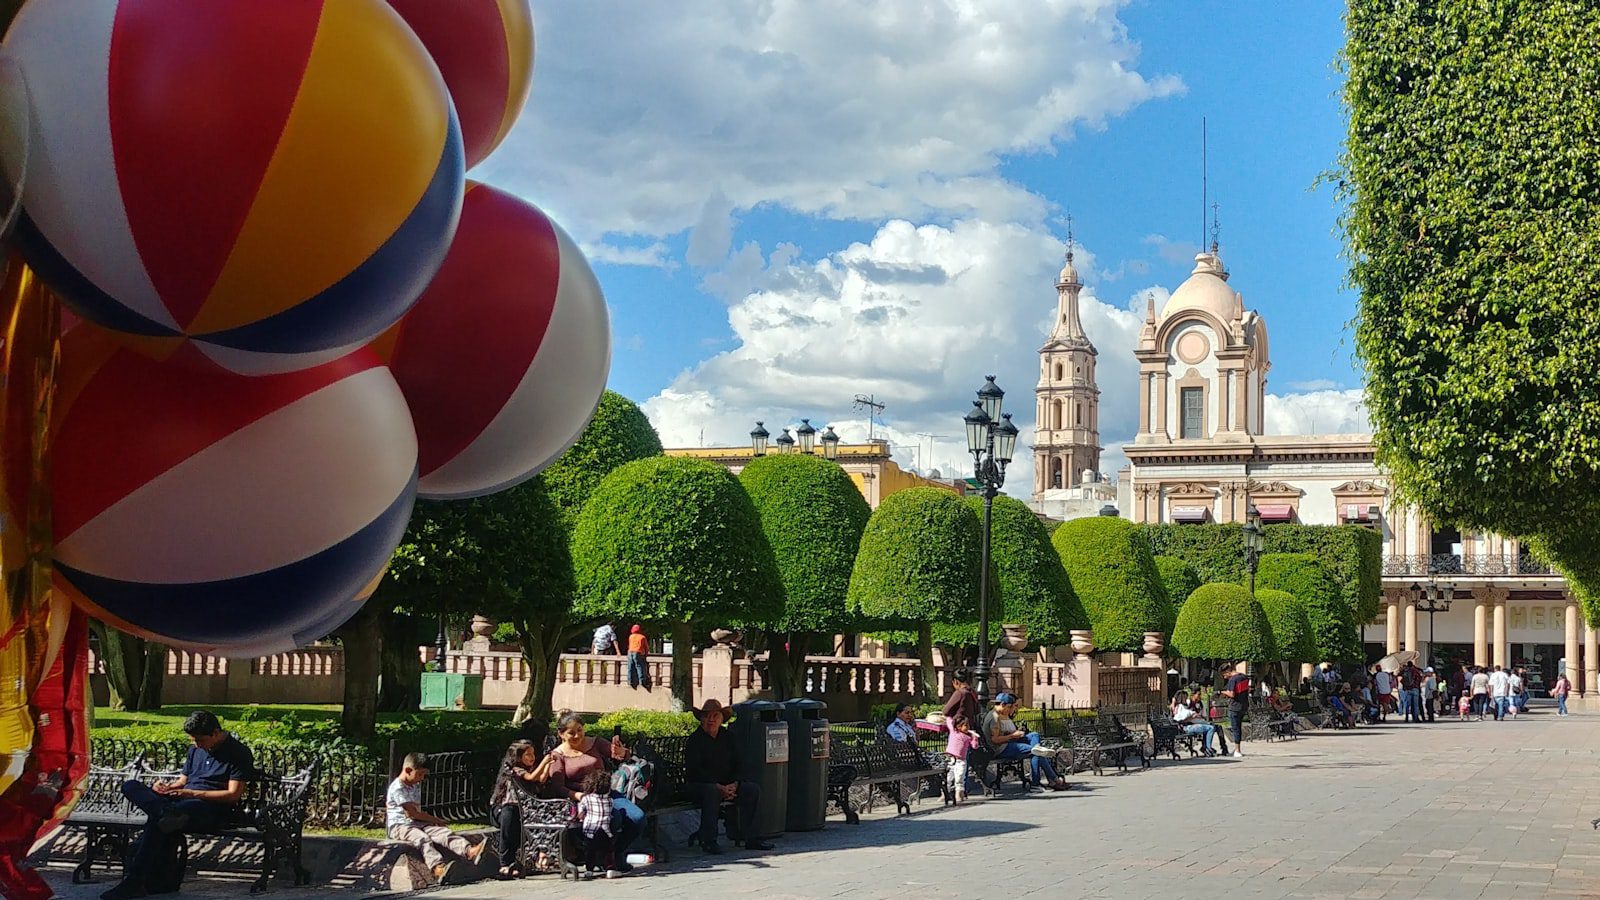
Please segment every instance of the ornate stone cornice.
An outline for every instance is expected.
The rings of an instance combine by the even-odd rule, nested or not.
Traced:
[[[1332,493],[1336,495],[1347,494],[1374,494],[1383,495],[1387,494],[1387,486],[1380,482],[1368,480],[1352,480],[1339,485],[1333,488]]]

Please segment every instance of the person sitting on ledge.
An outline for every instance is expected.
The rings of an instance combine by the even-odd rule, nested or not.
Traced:
[[[720,806],[723,801],[735,801],[734,813],[729,823],[729,838],[751,850],[769,850],[773,847],[753,833],[760,801],[760,787],[756,782],[740,780],[740,762],[734,738],[722,726],[728,716],[720,702],[714,698],[706,700],[695,714],[701,725],[687,740],[685,747],[685,789],[692,801],[700,805],[701,817],[697,840],[704,852],[715,854],[722,852],[716,840]]]
[[[121,793],[148,817],[126,865],[123,881],[101,895],[104,900],[144,897],[156,886],[145,884],[160,861],[169,858],[184,833],[209,831],[223,824],[242,798],[245,783],[254,773],[252,751],[223,729],[217,717],[209,711],[198,710],[190,714],[182,727],[194,745],[189,749],[180,775],[172,781],[156,783],[153,787],[135,779],[124,782]],[[162,884],[157,892],[169,892],[177,886]]]

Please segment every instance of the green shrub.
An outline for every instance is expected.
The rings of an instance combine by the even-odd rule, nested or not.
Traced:
[[[1170,603],[1175,607],[1180,607],[1192,591],[1203,583],[1195,568],[1183,559],[1174,556],[1156,555],[1153,559]]]
[[[1241,582],[1247,574],[1244,560],[1242,526],[1237,523],[1181,524],[1170,523],[1154,523],[1143,526],[1155,555],[1179,558],[1194,569],[1200,583]]]
[[[1336,581],[1314,555],[1303,553],[1266,553],[1259,559],[1256,588],[1286,591],[1301,602],[1310,625],[1314,661],[1361,662],[1364,658],[1359,629],[1352,609]]]
[[[849,609],[863,617],[891,625],[917,627],[935,622],[961,622],[976,619],[981,553],[980,522],[956,494],[935,487],[901,489],[883,500],[868,521],[855,562],[848,595]]]
[[[601,716],[588,730],[596,736],[609,737],[616,726],[621,725],[625,742],[642,737],[651,738],[686,736],[692,734],[698,726],[698,721],[692,712],[670,712],[628,708],[609,712]]]
[[[627,462],[661,455],[663,449],[658,434],[638,406],[620,394],[607,389],[602,396],[593,416],[576,443],[540,474],[545,486],[561,513],[564,525],[570,530],[575,526],[579,511],[606,475]]]
[[[1277,653],[1276,659],[1267,661],[1298,662],[1316,662],[1316,650],[1311,627],[1304,604],[1294,595],[1284,591],[1258,587],[1255,597],[1266,614]]]
[[[1066,643],[1069,630],[1090,628],[1088,615],[1072,586],[1042,522],[1024,502],[1002,494],[994,499],[992,514],[991,558],[1002,603],[991,611],[991,640],[999,638],[1002,624],[1013,623],[1027,626],[1030,646],[1045,646]],[[982,497],[966,497],[966,503],[981,520],[983,505]],[[976,644],[977,628],[974,621],[968,627],[970,639],[951,643]]]
[[[1119,518],[1093,517],[1067,521],[1051,538],[1073,587],[1088,612],[1097,648],[1112,651],[1139,651],[1146,631],[1170,632],[1173,615],[1142,527]]]
[[[1198,587],[1179,611],[1172,639],[1173,649],[1187,658],[1263,662],[1277,659],[1278,655],[1270,625],[1261,603],[1251,596],[1247,588],[1236,584],[1214,583]]]
[[[846,601],[857,551],[871,511],[859,489],[839,465],[816,456],[801,454],[780,454],[754,459],[737,476],[754,504],[768,543],[771,547],[786,597],[781,620],[771,625],[779,632],[822,632],[848,628]]]

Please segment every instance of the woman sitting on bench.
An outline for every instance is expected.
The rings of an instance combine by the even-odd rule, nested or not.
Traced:
[[[1040,746],[1040,736],[1036,733],[1023,731],[1015,725],[1016,698],[1008,692],[1002,692],[994,698],[994,708],[984,715],[981,731],[983,737],[993,749],[995,760],[1006,760],[1030,757],[1032,785],[1039,788],[1047,779],[1052,790],[1067,790],[1068,784],[1057,775],[1052,760],[1054,752]]]

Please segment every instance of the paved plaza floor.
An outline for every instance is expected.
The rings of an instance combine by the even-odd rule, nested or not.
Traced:
[[[679,850],[671,863],[618,880],[573,884],[548,875],[516,882],[491,882],[427,892],[440,900],[561,896],[565,898],[830,898],[1196,898],[1211,897],[1446,898],[1600,897],[1600,834],[1589,822],[1600,815],[1600,714],[1556,718],[1551,708],[1513,722],[1398,724],[1308,735],[1297,741],[1246,745],[1247,758],[1165,762],[1148,771],[1084,779],[1087,790],[980,802],[896,818],[874,816],[856,827],[832,823],[822,832],[782,836],[775,852],[708,857],[695,850]],[[74,896],[63,872],[51,878]],[[213,894],[199,883],[184,894]]]

